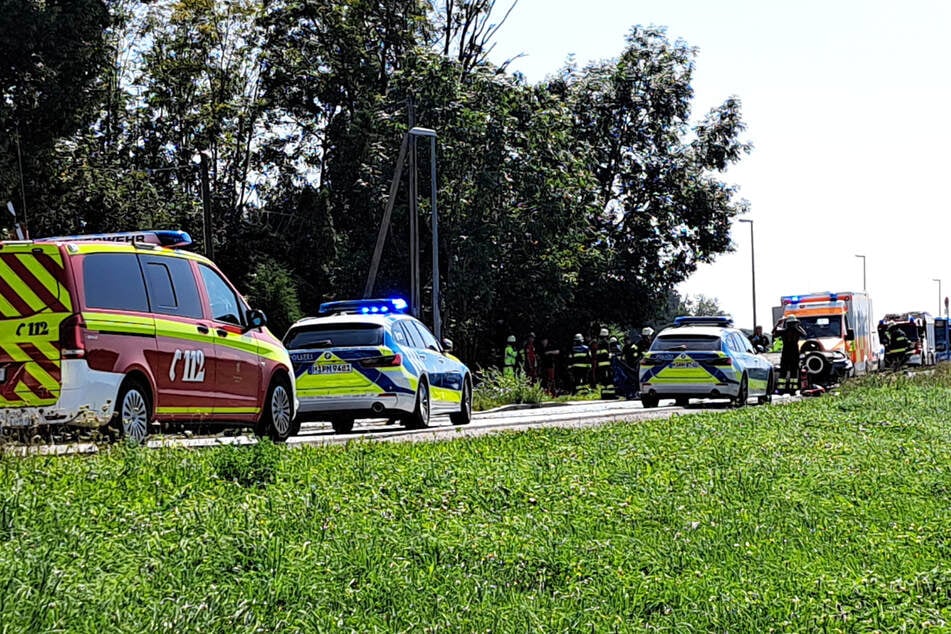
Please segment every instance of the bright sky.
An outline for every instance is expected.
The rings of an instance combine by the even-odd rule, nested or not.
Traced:
[[[951,194],[951,83],[951,0],[801,0],[795,3],[754,0],[521,0],[499,33],[494,61],[525,53],[511,65],[533,83],[558,70],[572,53],[579,64],[614,57],[623,49],[625,33],[635,24],[667,26],[669,35],[699,48],[694,79],[696,120],[731,94],[740,98],[754,151],[726,175],[750,203],[755,233],[757,320],[769,330],[770,310],[783,294],[863,289],[863,256],[876,319],[887,312],[939,309],[938,277],[945,297],[951,293]],[[752,324],[750,224],[733,225],[735,251],[702,268],[678,289],[681,293],[710,295],[745,328]]]

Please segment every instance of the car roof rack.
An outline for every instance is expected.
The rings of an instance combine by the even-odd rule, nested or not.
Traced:
[[[719,316],[679,316],[675,318],[674,323],[675,327],[686,326],[702,326],[725,327],[733,327],[733,320],[731,316],[721,315]]]
[[[321,303],[318,315],[325,316],[336,314],[403,314],[408,307],[408,303],[402,298],[343,300]]]
[[[191,246],[194,242],[187,232],[179,230],[145,230],[139,231],[75,235],[67,236],[58,236],[35,239],[35,243],[62,242],[104,242],[137,244],[147,244],[169,248],[179,248]]]

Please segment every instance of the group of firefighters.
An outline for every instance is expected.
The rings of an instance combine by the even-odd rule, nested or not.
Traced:
[[[636,375],[639,360],[649,348],[653,340],[654,330],[649,326],[641,329],[639,338],[634,330],[624,337],[623,344],[605,328],[601,328],[598,336],[587,343],[581,333],[576,334],[569,349],[565,354],[546,337],[542,337],[536,345],[535,333],[530,333],[520,348],[516,348],[517,338],[513,335],[508,335],[502,359],[502,371],[505,376],[523,375],[533,381],[540,381],[547,391],[553,394],[557,392],[556,369],[562,359],[567,368],[572,392],[576,393],[583,388],[600,388],[603,397],[612,399],[615,395],[615,383],[613,359],[618,359]]]

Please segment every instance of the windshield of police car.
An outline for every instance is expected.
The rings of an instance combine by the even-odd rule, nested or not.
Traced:
[[[651,352],[666,351],[721,351],[721,341],[719,337],[710,335],[690,335],[678,333],[666,336],[662,335],[655,340],[651,347]]]
[[[843,331],[840,316],[813,316],[809,317],[800,317],[800,322],[806,333],[807,339],[822,338],[839,338],[843,336]]]
[[[380,324],[315,324],[296,328],[289,332],[285,339],[285,346],[290,350],[328,348],[378,346],[382,345],[384,329]]]

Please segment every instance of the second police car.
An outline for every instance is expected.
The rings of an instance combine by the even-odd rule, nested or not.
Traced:
[[[744,406],[750,397],[756,397],[760,403],[768,402],[775,389],[774,366],[764,357],[756,353],[746,336],[733,326],[730,317],[677,317],[673,327],[667,328],[658,335],[639,364],[640,398],[645,407],[656,407],[662,398],[674,398],[680,406],[686,405],[690,398],[711,399],[728,399],[738,406]]]
[[[330,421],[338,434],[351,432],[356,418],[383,417],[400,420],[409,428],[427,427],[433,414],[448,413],[453,423],[459,425],[470,423],[472,413],[472,378],[468,367],[444,351],[434,336],[421,322],[404,313],[408,305],[401,299],[330,301],[321,305],[318,317],[303,318],[291,326],[284,338],[294,369],[301,421]]]

